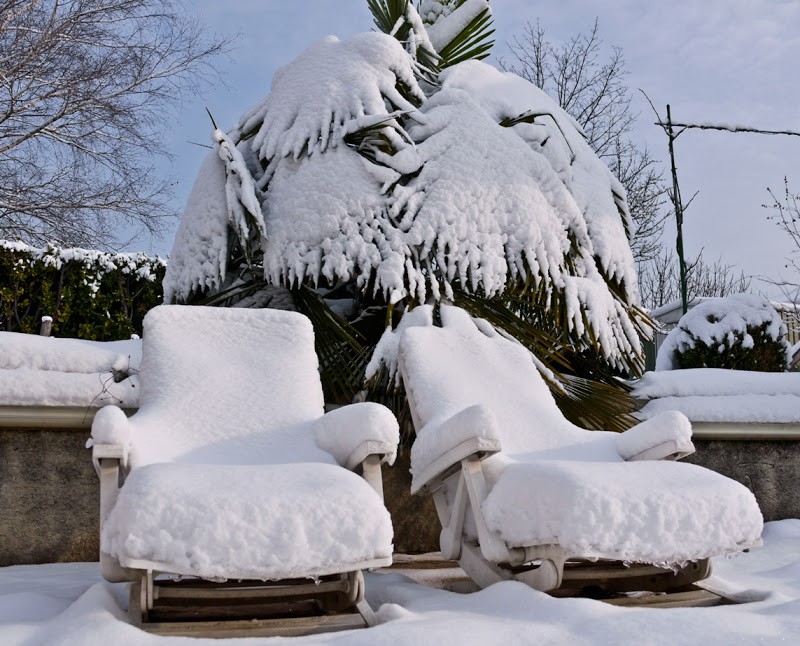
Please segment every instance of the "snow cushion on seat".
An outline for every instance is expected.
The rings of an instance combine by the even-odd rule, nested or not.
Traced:
[[[101,533],[101,551],[119,559],[122,566],[152,569],[213,579],[253,579],[270,580],[314,576],[391,564],[393,534],[390,516],[377,493],[359,476],[338,466],[313,463],[298,463],[286,465],[246,466],[169,464],[151,464],[131,472]]]
[[[651,563],[680,563],[741,551],[758,542],[762,527],[762,518],[749,490],[738,483],[707,469],[690,464],[654,461],[609,463],[555,460],[508,464],[482,507],[488,527],[497,531],[510,547],[558,543],[569,553],[581,556]]]

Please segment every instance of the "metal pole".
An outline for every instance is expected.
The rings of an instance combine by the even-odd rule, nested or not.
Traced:
[[[682,311],[685,315],[688,310],[687,288],[682,231],[683,221],[683,207],[680,194],[676,169],[673,143],[676,137],[673,133],[670,106],[668,103],[667,108],[667,132],[669,139],[669,148],[671,163],[671,169],[673,184],[673,194],[672,199],[675,210],[677,230],[677,239],[676,244],[679,263],[682,306]]]

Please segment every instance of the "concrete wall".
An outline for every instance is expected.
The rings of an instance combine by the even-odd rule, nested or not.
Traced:
[[[766,521],[778,520],[788,518],[800,518],[800,440],[695,440],[696,452],[683,461],[703,466],[736,480],[748,487],[755,495]]]
[[[52,562],[97,561],[99,551],[99,483],[91,462],[91,452],[84,446],[89,433],[88,429],[50,430],[0,428],[0,566]]]
[[[84,447],[90,428],[66,429],[0,428],[0,566],[53,562],[97,561],[99,552],[99,482],[91,461],[91,451]],[[386,503],[392,515],[395,531],[394,550],[405,553],[420,553],[439,550],[438,538],[441,528],[430,496],[410,496],[409,451],[405,450],[393,467],[383,468]]]
[[[67,430],[19,428],[0,428],[0,566],[19,564],[98,560],[98,537],[99,483],[92,466],[90,451],[84,447],[89,428]],[[684,461],[705,466],[741,482],[754,492],[766,520],[800,517],[800,440],[694,440],[698,451]],[[431,497],[411,497],[408,453],[406,449],[393,467],[383,469],[386,503],[392,515],[395,531],[395,550],[404,553],[418,553],[438,550],[439,523]]]

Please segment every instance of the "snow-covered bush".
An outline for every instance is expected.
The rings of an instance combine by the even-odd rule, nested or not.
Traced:
[[[107,341],[127,338],[133,333],[142,334],[142,318],[150,308],[162,302],[162,281],[166,264],[160,257],[150,258],[142,253],[112,253],[74,248],[59,248],[51,245],[46,248],[37,248],[18,242],[0,240],[0,330],[33,333],[38,331],[42,315],[51,316],[53,320],[53,334],[58,336]]]
[[[418,304],[445,299],[484,315],[491,310],[505,330],[548,358],[560,350],[583,356],[590,353],[608,370],[638,372],[643,366],[640,335],[649,336],[640,314],[637,284],[629,240],[631,225],[623,187],[590,148],[579,125],[543,91],[515,74],[502,72],[478,60],[489,54],[491,14],[487,0],[423,0],[418,3],[368,0],[380,32],[364,33],[343,41],[327,36],[275,73],[269,96],[245,113],[233,129],[213,131],[214,149],[203,163],[178,230],[164,284],[166,301],[269,306],[280,287],[308,305],[310,290],[357,331],[365,348],[372,348],[387,325]]]
[[[755,295],[740,294],[728,297],[712,299],[702,302],[682,317],[675,329],[670,332],[660,349],[657,369],[696,368],[718,368],[775,372],[786,370],[789,345],[785,338],[787,330],[780,316],[765,298]]]

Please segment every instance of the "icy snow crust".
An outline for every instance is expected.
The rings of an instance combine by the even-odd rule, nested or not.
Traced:
[[[122,443],[131,469],[101,536],[101,549],[128,565],[142,568],[141,559],[157,569],[206,577],[277,579],[346,570],[352,564],[379,559],[388,564],[391,554],[392,522],[378,495],[363,479],[340,467],[358,445],[369,439],[388,447],[387,460],[393,460],[398,436],[397,423],[389,411],[370,404],[338,409],[335,416],[355,430],[325,419],[312,326],[306,317],[290,311],[161,306],[150,311],[144,319],[141,408],[133,417],[102,411],[92,429],[93,443]]]
[[[503,451],[483,461],[490,493],[482,508],[488,524],[513,547],[558,541],[571,554],[643,562],[680,562],[740,551],[758,539],[763,522],[753,494],[740,484],[694,465],[671,462],[623,462],[620,451],[653,446],[669,438],[685,442],[689,425],[678,412],[664,415],[649,428],[634,427],[631,441],[623,434],[582,430],[564,419],[526,349],[483,326],[479,329],[462,310],[442,306],[443,329],[413,326],[404,333],[400,348],[404,369],[404,383],[422,425],[411,452],[412,475],[416,480],[432,461],[464,439],[449,419],[478,404],[491,411],[496,423],[481,434],[501,440]],[[644,442],[643,433],[651,434],[648,442]]]
[[[764,297],[750,294],[738,294],[728,297],[704,301],[687,312],[681,319],[678,324],[667,336],[659,350],[656,363],[656,371],[676,370],[680,367],[674,351],[682,352],[694,348],[697,340],[710,347],[717,345],[722,348],[732,346],[736,339],[742,339],[743,347],[752,347],[754,342],[752,337],[747,331],[747,326],[758,327],[766,324],[766,335],[776,342],[787,334],[786,326],[777,312]],[[789,345],[785,340],[784,345],[788,355]]]
[[[426,99],[414,76],[414,60],[392,36],[367,32],[344,41],[324,38],[274,74],[271,94],[247,113],[227,136],[214,135],[228,151],[211,152],[199,176],[182,221],[165,280],[165,298],[187,298],[193,289],[220,289],[226,280],[226,228],[241,232],[240,222],[263,218],[264,231],[259,231],[265,277],[274,285],[356,279],[358,287],[383,294],[391,303],[411,296],[423,303],[430,297],[450,296],[454,285],[492,295],[504,290],[509,279],[529,280],[563,296],[567,306],[566,328],[582,336],[589,326],[612,365],[624,354],[640,351],[639,335],[624,306],[609,290],[603,277],[623,287],[631,304],[639,302],[635,274],[626,231],[630,226],[623,188],[591,150],[576,123],[544,93],[525,80],[473,60],[458,64],[440,74],[441,88]],[[447,4],[423,6],[423,13],[447,15],[435,25],[454,23],[487,3],[473,0],[456,8]],[[361,154],[344,138],[369,125],[389,144]],[[503,128],[499,122],[525,113],[536,121]],[[421,107],[415,108],[396,88],[403,84]],[[253,174],[253,183],[239,178],[246,169]],[[252,213],[258,201],[262,213]]]
[[[138,377],[137,373],[141,358],[141,340],[102,342],[60,338],[10,332],[0,332],[0,404],[10,406],[56,406],[95,407],[113,404],[126,408],[137,408],[139,399]],[[129,375],[119,382],[115,382],[115,374],[119,378]]]

